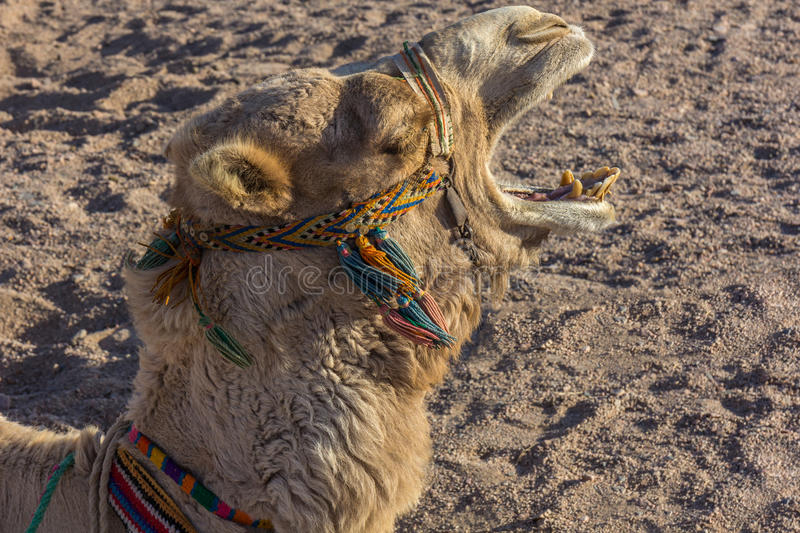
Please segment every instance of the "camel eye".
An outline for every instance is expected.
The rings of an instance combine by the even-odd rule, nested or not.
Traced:
[[[383,153],[391,155],[399,155],[404,152],[404,146],[399,142],[393,142],[388,144],[383,147]]]

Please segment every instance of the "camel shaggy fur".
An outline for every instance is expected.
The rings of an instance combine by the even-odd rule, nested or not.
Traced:
[[[264,254],[206,252],[201,267],[200,288],[206,312],[222,324],[251,352],[255,363],[245,371],[225,361],[205,339],[190,301],[170,308],[152,302],[151,287],[161,270],[126,272],[129,305],[143,345],[133,395],[124,416],[223,499],[255,517],[271,518],[278,532],[391,532],[396,516],[412,507],[422,492],[431,446],[423,399],[432,386],[441,381],[460,344],[448,350],[416,346],[385,327],[372,304],[359,293],[340,294],[326,276],[338,263],[330,248]],[[176,169],[172,204],[192,219],[210,224],[275,224],[342,209],[408,177],[427,164],[449,175],[452,163],[430,153],[428,129],[432,111],[401,77],[390,57],[369,64],[351,65],[331,71],[310,68],[272,77],[188,122],[172,139],[165,153]],[[509,7],[482,13],[425,36],[420,43],[441,76],[456,133],[451,179],[462,197],[473,229],[474,259],[453,236],[451,214],[442,195],[435,196],[388,228],[421,270],[455,337],[465,341],[479,322],[480,290],[472,273],[476,265],[504,284],[503,273],[532,263],[542,240],[552,231],[600,230],[611,223],[614,212],[610,203],[591,197],[538,201],[504,192],[488,170],[493,148],[508,125],[589,63],[594,49],[579,28],[528,7]],[[2,531],[24,531],[52,466],[73,450],[78,460],[60,483],[40,531],[87,531],[97,508],[89,506],[90,471],[101,444],[96,428],[59,435],[0,420],[0,502]],[[242,529],[209,514],[148,462],[147,466],[199,531],[234,532]],[[100,523],[101,530],[124,531],[113,513]],[[116,433],[105,438],[108,449],[129,445]]]

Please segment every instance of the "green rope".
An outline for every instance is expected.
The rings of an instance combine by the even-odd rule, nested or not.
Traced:
[[[242,368],[246,368],[252,365],[253,359],[246,350],[234,337],[219,325],[215,323],[206,315],[202,311],[196,303],[195,308],[200,317],[199,321],[199,325],[204,328],[206,339],[227,359]]]
[[[26,529],[25,533],[35,533],[39,526],[49,505],[51,499],[61,477],[67,469],[74,464],[74,453],[70,452],[58,466],[49,479],[45,489],[40,499],[39,504],[32,518],[30,526]]]

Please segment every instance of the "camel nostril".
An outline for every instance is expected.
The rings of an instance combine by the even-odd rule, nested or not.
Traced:
[[[566,28],[569,26],[561,17],[554,15],[550,15],[548,19],[548,22],[549,20],[551,26],[555,26],[559,27]]]
[[[517,32],[516,37],[520,40],[527,43],[534,44],[542,43],[562,37],[570,32],[569,25],[561,18],[557,16],[548,14],[537,18],[533,21],[516,25]]]
[[[549,26],[532,31],[523,32],[516,36],[520,41],[531,44],[536,44],[545,43],[567,35],[570,31],[569,27],[558,24]]]

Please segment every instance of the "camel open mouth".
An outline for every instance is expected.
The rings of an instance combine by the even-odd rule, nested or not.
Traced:
[[[605,200],[612,186],[620,176],[620,168],[604,166],[592,172],[587,172],[576,178],[570,170],[564,172],[557,187],[551,187],[503,184],[492,178],[497,194],[491,195],[502,216],[509,222],[508,228],[525,227],[542,227],[558,233],[568,233],[578,230],[596,231],[607,227],[615,220],[615,210],[612,204]],[[509,119],[499,130],[502,134],[509,124],[536,105],[552,97],[552,92],[589,64],[595,50],[578,26],[567,25],[567,34],[560,25],[559,34],[535,55],[535,63],[541,70],[534,75],[544,78],[532,83],[532,90],[528,97],[519,97],[517,108],[512,107],[507,115]]]
[[[591,172],[584,173],[579,179],[575,178],[572,172],[568,170],[563,173],[559,188],[547,188],[535,186],[515,185],[509,185],[497,184],[502,192],[514,198],[528,202],[569,201],[602,202],[607,194],[610,194],[610,188],[616,181],[621,173],[619,168],[606,166]]]

